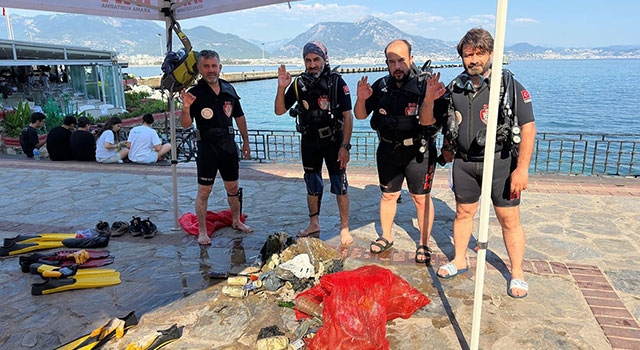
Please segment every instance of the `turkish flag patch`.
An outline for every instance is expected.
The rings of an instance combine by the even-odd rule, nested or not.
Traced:
[[[350,91],[349,92],[349,87],[346,85],[343,86],[343,91],[345,95],[349,95]]]
[[[528,91],[526,90],[522,90],[521,93],[524,103],[530,103],[531,101],[531,97]]]

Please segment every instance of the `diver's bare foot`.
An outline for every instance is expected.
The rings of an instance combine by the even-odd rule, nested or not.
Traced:
[[[341,230],[340,235],[341,245],[345,245],[344,246],[352,244],[354,240],[353,239],[352,235],[350,233],[348,228]]]
[[[232,225],[232,229],[240,231],[244,233],[249,233],[253,232],[253,229],[247,225],[246,225],[241,222],[237,222]]]
[[[320,227],[317,225],[311,225],[306,228],[307,229],[301,230],[297,233],[296,237],[301,238],[313,236],[319,236],[320,232]]]
[[[198,243],[201,245],[209,245],[211,244],[211,240],[209,236],[205,233],[200,233],[198,236]]]

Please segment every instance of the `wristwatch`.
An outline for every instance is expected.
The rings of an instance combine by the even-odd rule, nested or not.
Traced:
[[[352,147],[353,146],[349,143],[345,143],[347,144],[343,144],[340,146],[348,151],[350,151]]]

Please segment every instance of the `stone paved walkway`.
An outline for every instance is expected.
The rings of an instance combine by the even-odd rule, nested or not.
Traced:
[[[46,296],[30,296],[30,285],[39,279],[20,273],[16,257],[0,258],[0,296],[3,300],[0,316],[0,349],[47,349],[63,343],[114,318],[135,310],[142,321],[121,340],[110,342],[106,348],[123,349],[127,344],[176,323],[185,327],[182,338],[166,349],[253,349],[259,328],[275,324],[290,336],[297,324],[290,309],[278,308],[276,301],[292,296],[277,294],[252,295],[245,299],[231,299],[219,293],[224,281],[209,278],[209,272],[247,266],[254,262],[267,235],[281,230],[293,234],[307,222],[301,166],[297,165],[242,162],[241,183],[245,191],[245,211],[249,216],[247,223],[257,230],[252,234],[238,234],[225,227],[214,234],[212,247],[199,247],[192,236],[174,229],[171,174],[169,166],[109,165],[71,162],[29,161],[19,157],[0,156],[0,209],[0,238],[47,232],[69,232],[94,226],[98,220],[129,221],[132,215],[148,217],[159,226],[160,234],[149,240],[128,236],[112,238],[108,248],[117,259],[111,267],[120,271],[122,282],[118,286],[65,292]],[[486,349],[640,349],[640,269],[637,264],[640,245],[640,180],[632,178],[548,176],[532,176],[522,204],[522,221],[527,233],[526,276],[530,286],[530,296],[518,301],[505,296],[509,264],[494,214],[490,218],[480,346]],[[375,257],[368,252],[368,243],[377,236],[379,192],[374,168],[349,168],[351,204],[351,227],[356,243],[345,248],[339,246],[337,209],[333,195],[323,196],[321,238],[344,255],[346,269],[372,264],[385,266],[427,295],[433,301],[406,320],[400,318],[389,323],[386,331],[392,349],[418,349],[428,346],[441,349],[469,348],[477,258],[469,251],[470,272],[450,280],[438,280],[434,271],[452,255],[451,227],[455,205],[443,169],[437,171],[433,195],[437,215],[430,246],[437,252],[432,268],[417,265],[412,261],[418,234],[408,194],[397,208],[394,249]],[[196,189],[194,164],[178,165],[179,213],[192,212]],[[212,211],[227,208],[222,186],[217,180],[209,206]]]

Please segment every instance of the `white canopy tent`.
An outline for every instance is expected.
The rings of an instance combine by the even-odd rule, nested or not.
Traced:
[[[170,14],[173,13],[174,18],[178,20],[204,16],[281,3],[290,2],[291,0],[176,0],[69,0],[62,1],[55,0],[0,0],[0,6],[10,8],[68,13],[102,16],[165,21],[167,43],[168,47],[172,35]],[[175,124],[174,95],[169,93],[169,107],[172,150],[171,148],[172,165],[174,230],[179,230],[179,220],[177,181],[177,157],[175,137]]]
[[[176,20],[198,17],[279,3],[290,2],[277,0],[200,0],[183,1],[177,0],[129,0],[125,2],[121,0],[67,0],[63,2],[56,0],[0,0],[0,6],[22,9],[71,13],[165,21],[168,37],[171,35],[168,11],[173,11]],[[486,139],[482,193],[480,205],[480,221],[478,243],[478,257],[471,343],[471,349],[478,349],[481,313],[486,257],[486,248],[488,236],[488,221],[490,210],[491,181],[492,177],[499,102],[499,95],[502,70],[502,61],[506,28],[506,18],[508,0],[497,0],[496,20],[494,38],[493,64],[488,115],[487,139]],[[174,220],[175,229],[178,228],[177,178],[175,139],[175,118],[171,117],[171,124]],[[170,96],[170,112],[173,117],[173,96]]]

